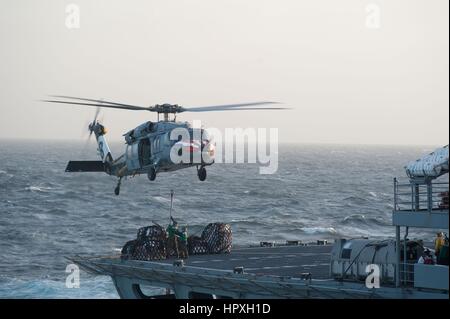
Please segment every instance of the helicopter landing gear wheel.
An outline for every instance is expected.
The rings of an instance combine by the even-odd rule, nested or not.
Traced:
[[[200,167],[200,169],[198,169],[198,177],[200,181],[204,181],[206,179],[207,175],[207,173],[205,167]]]
[[[148,173],[148,178],[150,181],[154,181],[156,178],[156,172],[155,168],[152,167],[152,169],[151,167]]]
[[[117,185],[114,191],[114,192],[117,197],[120,193],[121,181],[122,178],[120,177]]]

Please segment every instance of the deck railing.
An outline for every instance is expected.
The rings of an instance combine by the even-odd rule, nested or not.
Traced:
[[[414,285],[414,263],[410,261],[406,262],[402,261],[400,271],[400,277],[401,285],[405,287],[409,287]]]
[[[422,211],[449,211],[449,183],[447,182],[436,181],[434,182],[430,181],[426,183],[417,183],[413,182],[401,184],[397,179],[394,179],[394,211],[415,211],[413,212]]]

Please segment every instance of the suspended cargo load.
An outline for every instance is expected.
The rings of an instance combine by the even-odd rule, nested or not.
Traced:
[[[431,153],[415,161],[408,163],[405,167],[406,173],[411,179],[418,178],[436,178],[440,176],[449,172],[449,154],[448,145],[438,149]]]

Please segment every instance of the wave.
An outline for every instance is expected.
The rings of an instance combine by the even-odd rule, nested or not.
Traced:
[[[0,183],[2,184],[7,182],[11,180],[14,176],[14,175],[2,170],[0,170]]]
[[[68,215],[69,213],[68,211],[61,209],[51,209],[47,211],[46,210],[46,214],[57,215]]]
[[[39,213],[35,213],[37,214],[33,214],[33,216],[41,220],[46,220],[51,219],[51,216],[47,215],[49,214]]]
[[[365,204],[369,202],[369,200],[365,198],[357,196],[351,196],[344,198],[343,201],[348,202],[352,204],[361,204],[361,205]]]
[[[334,235],[338,234],[338,233],[335,228],[331,227],[303,227],[301,228],[300,228],[303,232],[310,235],[325,234],[330,235]]]
[[[165,197],[161,196],[153,196],[149,199],[152,201],[155,201],[159,203],[170,203],[170,197],[168,196]],[[175,203],[180,201],[178,199],[174,198],[173,202]]]
[[[24,189],[27,191],[29,191],[35,193],[47,193],[53,189],[50,187],[31,186],[30,186],[29,186]]]
[[[361,225],[374,226],[372,225],[382,226],[386,226],[390,225],[390,223],[380,218],[374,217],[366,217],[365,215],[359,214],[355,214],[347,216],[340,222],[345,225],[352,224]]]
[[[251,227],[262,226],[266,226],[267,224],[262,221],[253,219],[232,219],[230,223],[233,225],[239,226],[240,227],[247,226]]]
[[[3,298],[80,298],[82,299],[89,298],[101,299],[106,298],[113,298],[117,300],[118,296],[111,280],[107,277],[101,276],[86,280],[80,280],[80,284],[79,288],[67,289],[65,281],[61,280],[61,281],[46,279],[25,280],[18,278],[1,278],[0,295]]]

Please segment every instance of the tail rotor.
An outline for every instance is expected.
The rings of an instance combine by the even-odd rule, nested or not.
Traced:
[[[94,128],[97,123],[97,119],[100,112],[100,107],[97,107],[95,115],[93,120],[92,123],[90,123],[88,127],[89,133],[88,140],[90,140],[93,132],[94,132]]]
[[[83,155],[87,153],[87,150],[91,141],[92,133],[93,135],[95,125],[99,122],[97,120],[100,113],[101,108],[97,106],[96,111],[94,117],[92,121],[93,122],[88,121],[86,122],[85,127],[87,126],[88,130],[87,129],[88,134],[85,144],[82,150],[82,153]],[[86,137],[85,133],[82,135]],[[86,132],[84,129],[83,128],[83,132]]]

